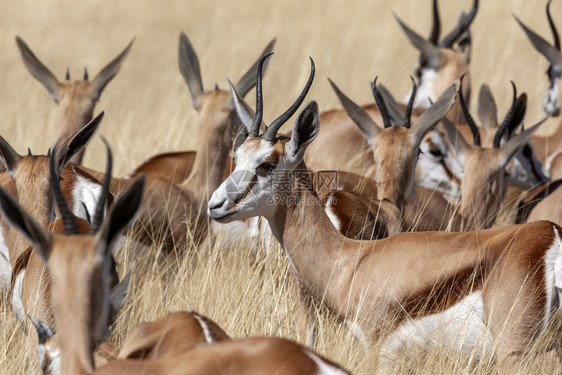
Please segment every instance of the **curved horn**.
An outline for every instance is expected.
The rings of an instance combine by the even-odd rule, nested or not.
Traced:
[[[550,7],[552,0],[549,0],[546,7],[546,11],[549,24],[550,27],[553,35],[554,42],[554,46],[559,52],[561,48],[559,35],[555,25],[552,19],[550,11]]]
[[[410,119],[411,121],[411,116],[414,102],[417,90],[417,85],[413,77],[409,76],[412,82],[412,92],[406,109],[404,121],[404,126],[409,129],[411,124]]]
[[[501,139],[505,133],[508,126],[511,122],[513,115],[517,98],[517,92],[516,87],[513,81],[510,81],[512,86],[513,92],[512,104],[504,119],[502,123],[498,128],[494,137],[493,142],[493,148],[500,148]]]
[[[64,230],[67,235],[75,235],[79,234],[79,230],[74,216],[71,212],[60,188],[59,179],[60,179],[60,175],[55,166],[55,160],[57,153],[58,141],[54,147],[49,162],[50,177],[51,183],[53,189],[56,202],[59,208],[60,213],[62,218]]]
[[[315,65],[313,59],[310,57],[311,68],[308,80],[304,88],[299,96],[295,101],[291,107],[272,122],[270,126],[266,130],[264,134],[264,139],[270,141],[274,139],[279,129],[298,109],[304,100],[312,84],[314,78],[315,72]]]
[[[256,106],[255,115],[250,129],[249,136],[252,137],[258,137],[259,131],[263,116],[263,103],[262,82],[262,78],[263,66],[265,62],[274,52],[271,52],[260,58],[257,69],[256,90]]]
[[[104,214],[104,210],[109,192],[109,185],[111,180],[112,168],[112,155],[111,150],[106,140],[102,136],[102,140],[106,148],[107,156],[106,170],[101,193],[98,200],[95,213],[93,217],[92,222],[90,229],[90,234],[95,234],[98,230],[103,220]]]
[[[432,44],[437,45],[439,38],[441,25],[440,20],[437,2],[437,0],[433,0],[433,24],[432,31],[430,35],[429,40]]]
[[[384,128],[388,128],[392,126],[390,117],[385,103],[382,97],[378,91],[377,85],[377,81],[378,77],[375,77],[374,81],[371,84],[371,86],[374,98],[378,108],[381,113]]]
[[[89,79],[87,68],[85,65],[84,69],[83,80],[86,81]]]
[[[65,80],[68,81],[70,80],[70,75],[69,68],[67,68],[65,76]]]
[[[412,44],[420,51],[422,55],[427,61],[430,66],[434,68],[438,68],[440,63],[441,57],[439,50],[436,46],[419,35],[407,26],[394,14],[394,16],[402,29]]]
[[[481,146],[480,134],[477,126],[470,114],[465,100],[463,94],[463,89],[462,84],[465,74],[462,74],[460,81],[460,87],[459,91],[460,101],[463,113],[473,135],[473,142],[475,146]]]
[[[465,14],[463,12],[457,24],[456,28],[443,38],[439,44],[440,47],[451,48],[452,46],[457,40],[470,26],[474,19],[478,9],[478,0],[474,0],[473,6],[469,14]]]

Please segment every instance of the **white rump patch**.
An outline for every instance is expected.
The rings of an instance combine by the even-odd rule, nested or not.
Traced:
[[[91,218],[95,214],[96,206],[102,192],[102,185],[76,174],[77,181],[72,192],[72,195],[75,203],[72,209],[74,215],[88,221],[88,214]]]
[[[304,352],[308,357],[312,359],[318,368],[316,375],[345,375],[349,373],[333,365],[328,363],[322,359],[313,352],[305,348]]]
[[[213,336],[212,330],[202,317],[198,314],[193,312],[189,312],[196,318],[200,325],[203,330],[205,337],[207,343],[210,344],[214,343],[216,341]]]
[[[23,281],[25,273],[25,270],[23,270],[16,276],[12,298],[12,308],[17,318],[21,323],[25,325],[26,319],[26,315],[24,309],[22,298],[22,291]]]
[[[403,348],[408,344],[413,343],[427,347],[442,346],[471,355],[478,357],[490,352],[492,348],[492,335],[484,321],[484,307],[481,292],[474,292],[455,305],[442,312],[417,319],[408,319],[401,324],[398,329],[387,337],[381,351],[381,357],[386,357],[381,363],[391,360]]]
[[[334,209],[334,205],[335,201],[334,197],[331,195],[329,195],[325,204],[324,209],[330,221],[335,228],[339,231],[341,230],[342,226],[342,224]]]

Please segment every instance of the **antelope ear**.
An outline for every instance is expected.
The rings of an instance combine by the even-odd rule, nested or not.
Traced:
[[[413,46],[418,49],[423,57],[427,60],[429,67],[434,69],[438,69],[440,65],[441,61],[441,54],[438,48],[433,44],[430,41],[426,40],[407,26],[394,14],[393,14],[395,18]]]
[[[11,146],[4,138],[0,136],[0,157],[5,167],[12,179],[15,178],[13,174],[21,158],[21,157]]]
[[[17,203],[15,199],[11,196],[0,186],[0,208],[3,214],[3,218],[7,220],[9,224],[19,232],[29,241],[40,256],[43,262],[47,264],[51,252],[52,242],[52,235],[38,223]]]
[[[135,179],[125,192],[121,193],[116,201],[111,212],[103,223],[96,237],[98,259],[103,260],[106,256],[110,255],[115,241],[124,230],[130,226],[140,209],[143,197],[146,179],[142,173],[140,176]]]
[[[36,330],[38,337],[38,344],[41,345],[45,344],[47,340],[53,337],[55,333],[54,329],[42,320],[33,318],[29,313],[27,316],[32,323]]]
[[[465,152],[471,147],[466,141],[463,136],[458,130],[454,124],[446,118],[442,118],[441,122],[444,128],[448,138],[454,149],[456,154],[459,161],[463,160]]]
[[[498,127],[497,118],[497,109],[495,101],[490,89],[487,84],[482,84],[479,95],[478,104],[478,116],[481,123],[484,128],[489,129],[494,129]]]
[[[118,284],[110,291],[109,297],[111,302],[112,310],[113,314],[116,314],[122,307],[128,294],[130,287],[132,272],[132,267]]]
[[[240,93],[241,97],[245,97],[250,90],[256,85],[256,78],[259,61],[263,56],[268,55],[272,52],[276,42],[276,39],[272,39],[268,44],[260,56],[260,58],[253,65],[243,76],[236,84],[236,92]],[[266,60],[263,64],[262,70],[262,74],[266,74],[265,73],[270,60]]]
[[[240,121],[245,128],[246,134],[250,132],[252,126],[255,113],[243,98],[238,94],[237,89],[233,85],[229,78],[227,76],[227,81],[231,90],[231,104],[232,108],[236,113]],[[262,124],[260,127],[260,131],[266,127],[262,120]]]
[[[57,150],[55,161],[59,171],[61,171],[71,158],[83,148],[86,146],[97,129],[104,116],[104,112],[103,111],[82,128],[64,142]]]
[[[546,117],[530,128],[520,133],[513,137],[509,140],[499,149],[500,153],[500,164],[503,168],[508,164],[511,159],[530,139],[532,135],[549,117]]]
[[[357,126],[368,143],[370,148],[374,147],[376,137],[382,129],[381,129],[366,111],[354,102],[343,93],[329,77],[328,79],[339,100],[347,114]]]
[[[191,95],[193,107],[197,110],[199,109],[197,102],[198,98],[204,93],[198,57],[190,41],[185,33],[181,31],[178,50],[178,59],[180,71],[187,85]]]
[[[513,14],[512,15],[522,28],[533,45],[536,50],[548,59],[548,60],[552,66],[562,66],[562,55],[559,50],[558,50],[540,36],[531,30],[527,27],[520,21],[518,17]]]
[[[309,143],[313,141],[319,130],[319,110],[316,101],[312,101],[301,111],[296,120],[293,128],[291,140],[286,144],[287,158],[292,165],[302,161],[306,149]]]
[[[418,119],[413,127],[414,136],[417,143],[419,144],[426,133],[445,117],[455,103],[458,90],[458,82],[455,82],[441,95],[433,105],[424,111]]]
[[[46,68],[34,54],[23,40],[18,36],[16,36],[16,41],[20,51],[23,60],[27,68],[32,75],[47,88],[53,100],[58,104],[58,88],[60,84],[56,78],[47,67]]]
[[[92,81],[93,85],[93,92],[94,100],[97,101],[101,95],[102,92],[106,86],[114,77],[118,72],[123,61],[128,54],[130,50],[135,39],[133,38],[124,50],[101,70]],[[85,71],[85,78],[87,78],[87,74]]]

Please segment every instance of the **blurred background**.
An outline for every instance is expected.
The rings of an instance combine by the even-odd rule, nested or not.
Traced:
[[[21,154],[29,145],[34,153],[43,153],[55,143],[58,125],[57,110],[48,93],[25,69],[15,42],[16,34],[23,38],[41,61],[62,81],[68,66],[73,79],[82,77],[84,65],[92,77],[135,37],[134,45],[120,72],[105,90],[95,111],[107,110],[99,132],[108,139],[115,152],[115,173],[123,174],[154,153],[167,150],[193,149],[197,141],[198,131],[194,126],[197,114],[193,109],[177,65],[177,44],[180,31],[186,32],[199,56],[205,89],[226,86],[225,76],[237,80],[255,60],[270,39],[277,37],[276,52],[264,81],[265,120],[270,121],[288,106],[301,90],[309,71],[308,56],[314,57],[317,67],[316,79],[308,98],[318,100],[322,111],[340,106],[326,78],[331,77],[346,94],[359,103],[372,102],[369,83],[376,75],[400,100],[408,92],[419,53],[410,45],[393,16],[393,12],[418,33],[427,37],[431,28],[431,0],[367,0],[339,1],[335,0],[233,1],[202,0],[90,2],[60,1],[38,2],[25,0],[16,2],[3,1],[0,14],[0,47],[3,52],[0,61],[0,132]],[[529,102],[526,123],[536,122],[542,115],[541,102],[548,83],[545,74],[548,64],[533,48],[511,14],[516,14],[528,25],[548,40],[552,39],[545,17],[545,1],[501,0],[483,0],[472,27],[473,46],[471,67],[473,92],[472,109],[476,110],[475,101],[480,85],[485,82],[490,85],[498,103],[500,116],[504,114],[511,101],[510,80],[514,80],[520,92],[528,92]],[[454,28],[460,10],[469,11],[472,0],[439,2],[443,34]],[[86,153],[85,165],[102,169],[103,159],[98,157],[102,142],[95,139]],[[562,8],[562,0],[552,4],[553,17],[562,25],[559,15]],[[254,106],[253,91],[246,99]]]

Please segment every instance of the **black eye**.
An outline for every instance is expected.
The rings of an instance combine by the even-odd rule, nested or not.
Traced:
[[[264,175],[272,171],[277,166],[273,163],[269,162],[263,162],[263,163],[259,165],[256,169],[257,174],[262,175]]]

